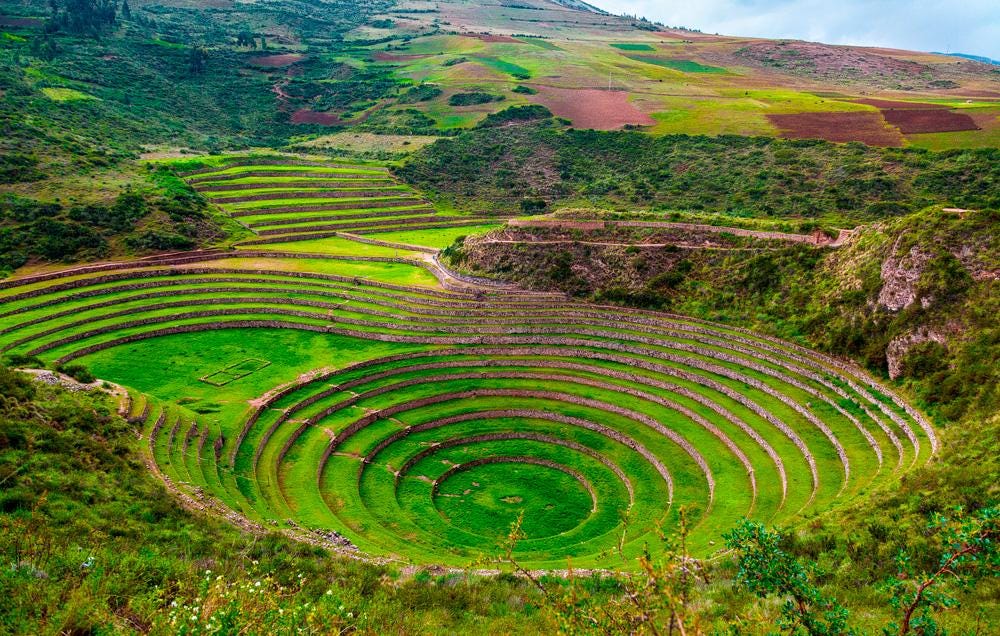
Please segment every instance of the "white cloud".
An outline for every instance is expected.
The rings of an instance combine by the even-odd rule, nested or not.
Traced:
[[[597,5],[611,12],[637,14],[672,25],[699,29],[708,33],[811,40],[835,44],[851,44],[892,47],[916,50],[971,53],[1000,59],[1000,2],[992,0],[935,1],[929,0],[613,0],[596,0]]]

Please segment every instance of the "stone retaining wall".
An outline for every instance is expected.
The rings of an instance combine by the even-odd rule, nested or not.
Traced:
[[[269,219],[245,223],[246,227],[252,229],[283,224],[304,224],[329,221],[366,219],[396,216],[413,216],[433,212],[434,208],[424,206],[419,207],[354,214],[349,214],[297,217],[279,220],[275,219]]]
[[[307,205],[281,206],[243,210],[235,210],[227,212],[228,215],[235,218],[283,214],[305,213],[329,211],[363,209],[375,208],[382,209],[397,207],[406,208],[422,205],[426,205],[426,201],[422,199],[409,197],[411,198],[402,198],[390,199],[373,206],[371,201],[366,201]]]
[[[438,218],[434,214],[430,216],[409,216],[397,219],[383,219],[367,221],[351,221],[336,223],[328,223],[290,228],[278,228],[258,230],[255,232],[260,236],[267,237],[285,235],[296,232],[297,240],[301,240],[301,234],[334,230],[360,229],[387,226],[407,226],[432,222]],[[241,244],[261,244],[261,241],[249,241]]]
[[[230,168],[256,166],[298,166],[321,167],[336,169],[377,171],[388,173],[388,170],[379,166],[369,166],[353,164],[338,164],[325,162],[291,159],[265,159],[247,159],[225,164],[221,166],[208,167],[195,170],[175,173],[182,178],[222,171]]]
[[[347,186],[362,188],[372,188],[385,187],[387,183],[392,183],[390,179],[383,179],[373,180],[369,179],[352,178],[339,181],[319,181],[279,182],[265,182],[236,184],[204,185],[199,184],[191,186],[198,192],[205,193],[281,188],[292,189],[323,189],[340,188]]]
[[[279,192],[227,197],[210,197],[211,202],[215,204],[232,204],[291,199],[341,199],[354,198],[375,199],[399,197],[410,192],[403,190],[388,190],[374,189],[372,190],[351,190],[309,191]]]
[[[300,178],[328,178],[346,181],[363,180],[370,180],[382,182],[394,182],[390,177],[381,178],[376,175],[359,173],[350,173],[295,171],[279,171],[255,170],[245,172],[212,176],[188,178],[184,180],[194,187],[201,184],[223,182],[243,178],[295,177]]]

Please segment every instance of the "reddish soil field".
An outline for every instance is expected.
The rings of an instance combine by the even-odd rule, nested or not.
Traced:
[[[906,110],[883,110],[882,114],[889,123],[898,127],[904,134],[948,132],[974,130],[979,130],[979,127],[969,115],[953,111],[937,109],[908,109]]]
[[[377,61],[408,61],[426,58],[431,56],[424,54],[396,54],[380,51],[373,54],[373,59]]]
[[[296,54],[279,54],[281,55],[261,56],[255,57],[248,60],[250,64],[257,66],[271,68],[278,68],[291,65],[303,60],[304,56]]]
[[[575,127],[584,129],[613,130],[628,125],[652,125],[656,122],[648,115],[638,109],[628,101],[629,93],[622,91],[610,91],[599,89],[574,89],[547,87],[537,87],[539,93],[529,98],[534,102],[548,107],[555,115],[571,120]]]
[[[867,98],[863,99],[855,99],[853,102],[873,106],[883,110],[890,109],[948,109],[948,106],[935,104],[887,100],[872,98]]]
[[[291,122],[295,124],[313,124],[333,126],[345,124],[342,120],[335,114],[312,111],[308,109],[301,109],[292,114]]]
[[[887,127],[885,121],[880,113],[866,112],[818,112],[796,114],[768,115],[768,119],[780,130],[783,137],[797,139],[823,139],[834,142],[843,142],[856,141],[875,146],[901,146],[903,142],[902,136],[897,130]]]

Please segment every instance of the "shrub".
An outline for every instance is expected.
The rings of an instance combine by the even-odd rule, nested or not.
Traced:
[[[404,104],[410,104],[429,101],[435,99],[443,93],[442,89],[436,86],[428,84],[421,84],[411,88],[401,95],[398,101]]]
[[[501,126],[514,123],[520,123],[536,121],[551,118],[553,115],[549,109],[541,105],[526,105],[522,106],[514,106],[501,111],[497,113],[493,113],[487,116],[479,125],[480,128]]]
[[[195,241],[179,234],[150,230],[137,235],[127,237],[125,241],[128,248],[136,251],[155,250],[181,250],[190,249],[195,246]]]
[[[0,184],[11,184],[19,182],[36,181],[45,178],[45,174],[37,168],[38,160],[33,157],[19,153],[4,153],[0,155]]]
[[[31,356],[22,354],[11,354],[6,357],[6,364],[11,367],[32,368],[44,368],[45,364],[42,360],[35,356]]]
[[[67,365],[61,365],[57,367],[57,371],[69,376],[81,383],[85,384],[89,384],[95,381],[97,379],[90,370],[85,366],[81,364],[69,364]]]
[[[449,105],[459,107],[485,104],[495,102],[503,101],[505,97],[488,93],[475,91],[477,92],[458,93],[451,96],[448,101]]]
[[[535,214],[544,211],[547,207],[547,203],[544,199],[534,198],[527,198],[521,200],[521,210],[526,214]]]

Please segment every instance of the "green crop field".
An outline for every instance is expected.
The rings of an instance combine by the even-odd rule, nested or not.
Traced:
[[[726,69],[702,64],[692,60],[676,59],[669,59],[651,56],[641,55],[631,55],[630,59],[671,69],[687,73],[727,73]]]

